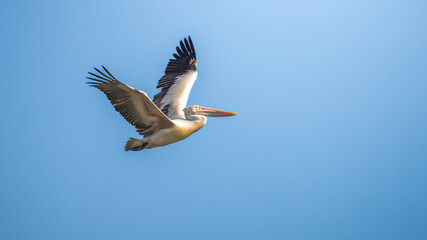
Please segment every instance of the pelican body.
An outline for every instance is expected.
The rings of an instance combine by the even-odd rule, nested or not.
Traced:
[[[126,144],[125,150],[138,151],[144,149],[150,149],[168,145],[183,140],[204,127],[207,121],[206,116],[217,117],[233,116],[238,114],[237,113],[208,108],[195,105],[186,107],[188,98],[192,87],[197,77],[197,61],[196,54],[191,37],[185,38],[176,49],[177,53],[173,54],[174,59],[170,59],[166,69],[165,74],[158,82],[157,88],[161,88],[161,91],[155,95],[152,102],[148,95],[144,92],[133,88],[119,81],[102,65],[104,71],[94,68],[97,74],[89,72],[91,76],[86,78],[93,80],[87,84],[104,92],[116,110],[131,124],[136,127],[138,133],[144,137],[144,139],[130,138]]]

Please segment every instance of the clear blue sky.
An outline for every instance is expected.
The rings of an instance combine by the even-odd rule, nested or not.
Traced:
[[[309,239],[427,239],[427,1],[364,0],[344,1],[110,1],[73,1],[2,1],[0,5],[1,35],[0,80],[2,109],[0,148],[0,239],[163,239]],[[101,92],[85,85],[87,73],[94,66],[106,65],[118,79],[152,96],[158,92],[155,88],[179,40],[192,35],[198,56],[199,74],[188,103],[238,112],[238,117],[209,119],[206,127],[186,140],[167,147],[137,152],[123,152],[127,138],[138,134],[113,108]]]

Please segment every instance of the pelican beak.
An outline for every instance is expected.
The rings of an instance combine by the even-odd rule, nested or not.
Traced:
[[[219,117],[234,116],[239,115],[235,112],[231,112],[219,110],[211,108],[203,107],[198,107],[200,108],[196,110],[195,114],[198,115],[203,115],[213,117]]]

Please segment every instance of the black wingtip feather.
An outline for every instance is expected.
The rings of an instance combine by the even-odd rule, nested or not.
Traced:
[[[108,70],[107,68],[102,65],[102,68],[107,72],[109,76],[113,78],[114,80],[118,81]]]
[[[185,37],[184,42],[187,49],[187,51],[191,53],[192,51],[192,50],[189,45],[188,41]]]
[[[180,44],[181,48],[185,55],[185,56],[188,55],[188,51],[185,46],[182,40],[181,39]]]
[[[91,76],[86,77],[86,78],[96,82],[86,82],[91,86],[96,87],[100,85],[109,83],[118,82],[118,81],[102,64],[102,67],[105,71],[106,73],[94,67],[94,70],[100,74],[102,75],[100,75],[90,72],[87,73],[91,75]]]
[[[183,57],[184,55],[180,48],[179,47],[178,45],[176,48],[177,54],[178,52],[179,57]]]
[[[114,81],[114,79],[109,76],[108,76],[104,73],[98,69],[94,67],[95,70],[103,76],[110,80],[110,81]]]
[[[108,78],[109,79],[100,76],[96,74],[89,72],[89,74],[93,76],[108,82],[114,81],[112,79]]]
[[[193,54],[195,59],[197,59],[194,45],[192,41],[191,36],[187,37],[189,38],[189,42],[192,50],[192,54]]]

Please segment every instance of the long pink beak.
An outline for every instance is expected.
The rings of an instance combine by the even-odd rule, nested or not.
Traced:
[[[234,116],[239,115],[235,112],[232,112],[224,111],[216,109],[204,107],[198,107],[200,108],[196,110],[196,115],[203,115],[213,117],[219,117]]]

